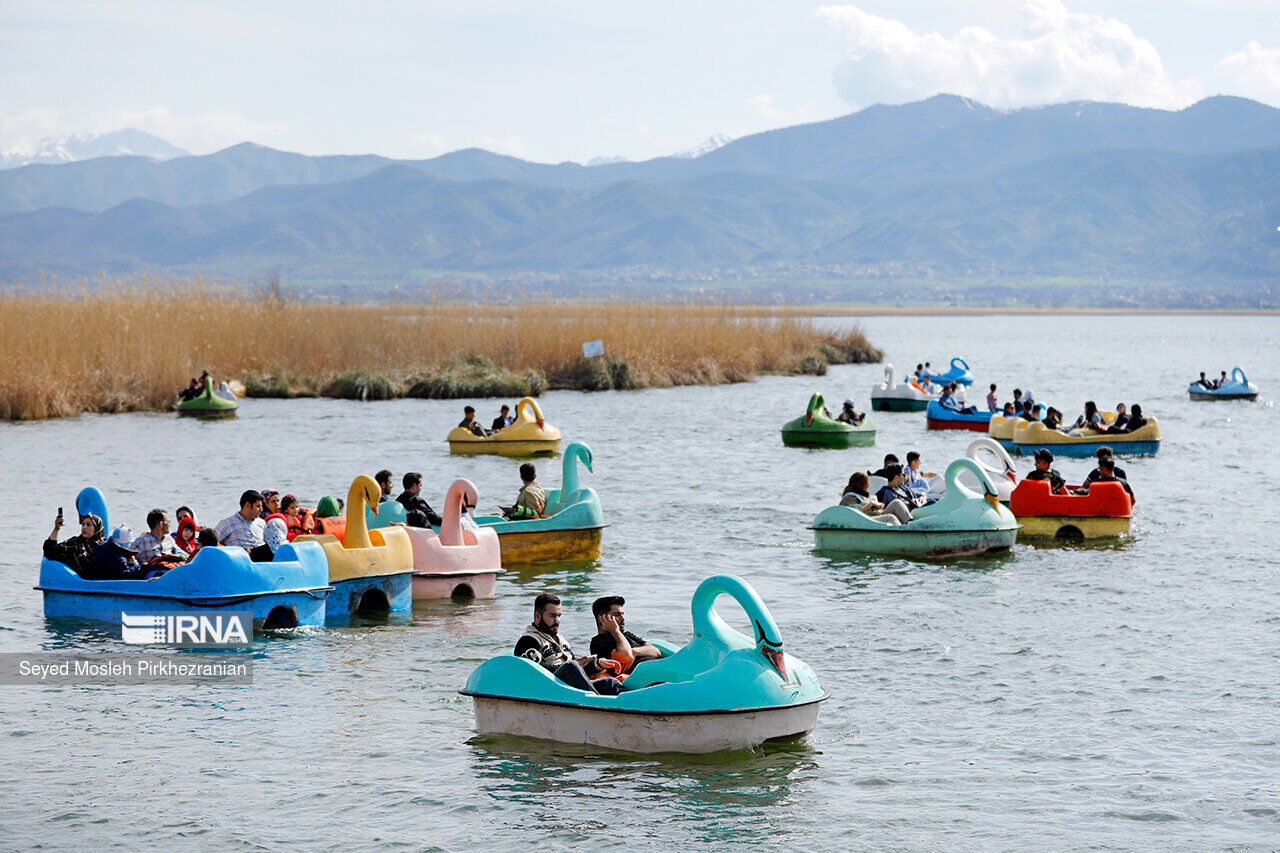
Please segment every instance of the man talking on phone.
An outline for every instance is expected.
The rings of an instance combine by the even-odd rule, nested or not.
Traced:
[[[623,673],[629,672],[640,662],[661,658],[661,651],[638,636],[625,630],[624,596],[606,596],[597,599],[591,608],[596,621],[598,632],[589,645],[591,654],[600,658],[610,658],[624,665]]]

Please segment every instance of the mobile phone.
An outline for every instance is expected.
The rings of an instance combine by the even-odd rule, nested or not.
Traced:
[[[61,517],[63,516],[63,508],[59,506],[58,511],[58,516]]]

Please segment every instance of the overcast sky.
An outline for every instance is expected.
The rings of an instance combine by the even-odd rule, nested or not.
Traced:
[[[841,115],[877,102],[900,103],[947,91],[1002,108],[1091,98],[1176,110],[1210,94],[1238,94],[1280,106],[1280,2],[1253,0],[866,0],[853,4],[766,0],[648,0],[642,3],[537,0],[240,2],[0,0],[0,146],[32,142],[47,136],[139,127],[198,154],[246,140],[303,153],[375,153],[398,157],[428,157],[473,145],[548,163],[620,154],[636,160],[692,147],[715,133],[734,136]]]

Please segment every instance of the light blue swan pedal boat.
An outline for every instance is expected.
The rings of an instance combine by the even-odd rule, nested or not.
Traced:
[[[303,542],[282,545],[271,562],[252,562],[244,548],[205,546],[189,561],[152,579],[86,580],[64,563],[42,558],[38,588],[43,594],[46,617],[70,617],[120,623],[120,612],[148,611],[183,612],[216,610],[251,611],[255,630],[324,625],[327,595],[331,592],[327,560],[319,545]],[[89,486],[78,494],[75,505],[80,516],[90,512],[102,518],[109,531],[107,504],[100,490]]]
[[[548,491],[542,517],[510,520],[498,515],[475,517],[477,525],[493,529],[498,534],[503,564],[581,561],[597,559],[601,553],[602,531],[605,525],[600,499],[594,489],[579,486],[578,464],[593,472],[593,457],[591,449],[584,442],[574,441],[565,450],[562,462],[562,487]]]
[[[913,558],[937,559],[1011,549],[1015,542],[1019,525],[1012,513],[999,503],[999,492],[985,469],[971,459],[963,458],[951,462],[945,473],[946,492],[939,502],[912,510],[912,522],[900,524],[896,519],[870,517],[855,507],[840,505],[828,507],[817,515],[812,525],[817,551],[851,553]],[[968,472],[978,482],[978,491],[958,479],[961,472]]]
[[[508,653],[486,661],[473,671],[462,694],[473,699],[478,734],[515,735],[643,753],[705,753],[754,747],[768,740],[799,738],[815,728],[820,705],[828,696],[810,666],[784,653],[779,629],[762,601],[749,583],[733,575],[718,575],[703,580],[692,597],[693,638],[679,650],[656,642],[664,657],[638,664],[624,682],[627,690],[613,697],[570,687],[535,662]],[[750,638],[728,626],[713,608],[719,595],[729,595],[743,607],[755,636]]]
[[[951,360],[949,371],[939,374],[928,373],[931,382],[944,384],[953,381],[960,385],[968,386],[972,384],[974,380],[970,368],[962,358],[956,357]]]
[[[1233,370],[1229,379],[1217,388],[1208,389],[1198,383],[1191,383],[1188,387],[1188,391],[1191,401],[1236,400],[1256,400],[1259,390],[1256,386],[1249,382],[1243,370],[1237,366]]]

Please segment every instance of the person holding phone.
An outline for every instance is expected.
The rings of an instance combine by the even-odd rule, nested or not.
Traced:
[[[99,517],[91,513],[81,516],[80,534],[58,543],[57,537],[64,524],[63,508],[59,507],[53,528],[43,545],[43,553],[45,558],[64,563],[81,575],[81,569],[89,566],[93,549],[105,539],[104,525]]]
[[[623,673],[629,672],[637,663],[660,658],[662,653],[654,646],[635,634],[625,630],[624,597],[615,595],[597,598],[591,608],[596,621],[598,633],[590,642],[589,652],[599,658],[609,658],[623,665]]]

